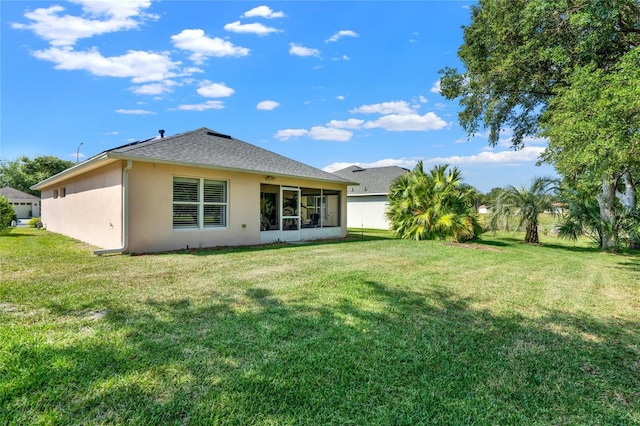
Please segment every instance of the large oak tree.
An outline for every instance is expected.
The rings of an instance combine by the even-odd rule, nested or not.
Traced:
[[[636,48],[624,56],[617,64],[606,70],[597,68],[592,65],[580,68],[574,72],[572,85],[560,91],[550,102],[550,108],[542,119],[542,135],[549,138],[549,146],[542,158],[552,163],[571,186],[580,188],[588,194],[588,188],[599,187],[597,197],[600,209],[600,216],[606,229],[617,230],[620,219],[632,212],[637,206],[636,186],[640,177],[640,48]],[[607,248],[615,244],[616,235],[612,232],[603,234],[602,247]]]
[[[580,77],[580,70],[608,72],[616,67],[625,55],[640,45],[640,2],[636,0],[481,0],[472,8],[471,24],[464,28],[464,42],[458,53],[465,69],[461,71],[451,68],[441,70],[442,95],[450,99],[459,99],[462,109],[458,116],[461,124],[470,136],[482,129],[489,129],[489,142],[493,145],[497,143],[501,129],[511,128],[514,133],[513,148],[521,148],[526,137],[540,135],[543,129],[552,142],[556,136],[541,127],[542,119],[559,111],[566,106],[553,100],[572,88]],[[602,193],[599,199],[603,211],[613,208],[613,199]],[[580,150],[581,144],[600,143],[586,136],[576,139],[573,149]],[[609,175],[608,186],[614,177],[623,175],[629,164],[617,164],[617,175]],[[558,156],[554,154],[545,158],[555,164]],[[596,174],[606,176],[604,170],[595,170]],[[545,124],[554,123],[547,119]]]

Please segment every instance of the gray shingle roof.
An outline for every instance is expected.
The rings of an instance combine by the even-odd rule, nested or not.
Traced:
[[[333,172],[338,176],[351,181],[359,183],[359,186],[349,187],[348,195],[362,195],[385,194],[389,194],[389,187],[394,178],[409,172],[409,170],[396,166],[369,168],[362,168],[355,165]]]
[[[316,168],[231,137],[203,127],[195,130],[175,135],[138,142],[126,145],[107,151],[110,157],[114,154],[125,158],[154,161],[158,161],[214,168],[307,178],[315,180],[328,181],[344,183],[354,183],[345,178]]]
[[[18,199],[25,200],[39,200],[40,198],[31,194],[29,194],[11,187],[6,187],[0,188],[0,196],[4,196],[6,198],[10,200],[14,200]]]

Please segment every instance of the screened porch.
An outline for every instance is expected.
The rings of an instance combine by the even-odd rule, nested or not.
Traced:
[[[264,243],[280,241],[294,241],[338,237],[341,231],[341,208],[340,191],[318,188],[295,187],[266,184],[261,184],[260,199],[260,218],[261,240]]]

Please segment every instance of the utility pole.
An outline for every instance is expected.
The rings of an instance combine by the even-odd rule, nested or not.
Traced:
[[[80,148],[83,144],[83,142],[81,142],[78,147],[77,149],[76,156],[76,163],[78,163],[79,159],[79,154]]]

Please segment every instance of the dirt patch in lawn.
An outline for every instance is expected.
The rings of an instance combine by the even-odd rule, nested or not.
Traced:
[[[8,303],[0,303],[0,311],[4,313],[10,314],[13,313],[17,313],[19,310],[18,306]]]

